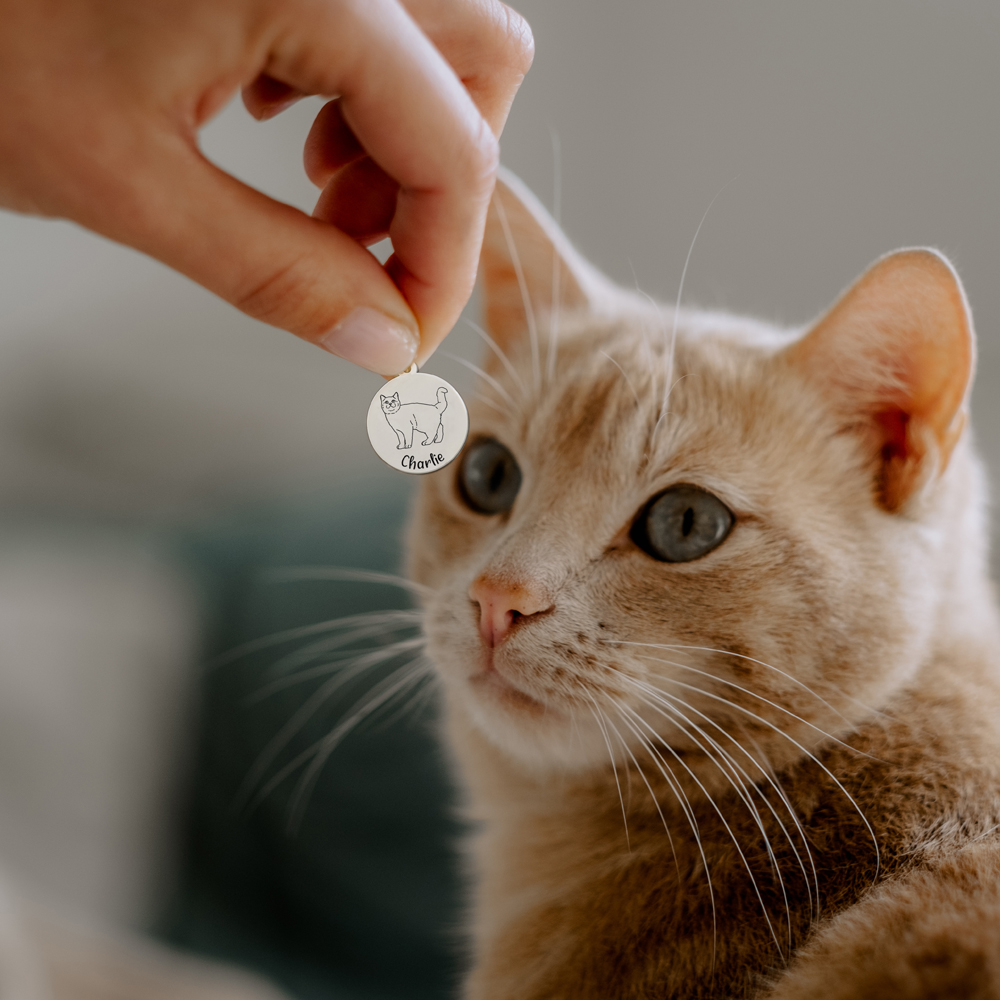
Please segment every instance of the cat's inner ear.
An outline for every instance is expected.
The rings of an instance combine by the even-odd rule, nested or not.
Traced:
[[[975,357],[975,343],[971,316],[960,280],[949,262],[935,250],[901,250],[878,261],[853,285],[805,337],[786,350],[786,357],[818,388],[844,422],[844,430],[863,435],[872,453],[877,501],[888,511],[898,511],[925,485],[945,471],[954,448],[968,422],[969,397]]]
[[[527,337],[533,326],[545,338],[556,313],[570,313],[583,310],[596,311],[615,294],[615,286],[579,254],[532,192],[513,174],[501,168],[488,214],[480,263],[480,269],[486,325],[490,333],[502,348],[516,340]]]

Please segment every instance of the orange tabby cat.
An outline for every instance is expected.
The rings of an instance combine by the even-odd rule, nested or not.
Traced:
[[[577,255],[528,191],[510,176],[498,187],[481,266],[491,349],[463,459],[424,480],[410,534],[411,575],[425,586],[427,646],[444,683],[448,736],[475,820],[474,963],[464,993],[471,1000],[643,997],[1000,997],[1000,628],[987,571],[983,476],[968,431],[968,400],[974,361],[973,325],[959,279],[945,258],[930,250],[903,250],[878,261],[825,316],[805,330],[788,331],[729,315],[662,308],[614,286]]]

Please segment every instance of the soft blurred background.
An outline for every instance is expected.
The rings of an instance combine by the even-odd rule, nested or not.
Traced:
[[[24,889],[89,919],[147,929],[185,948],[242,960],[273,975],[301,998],[445,996],[451,990],[458,918],[445,773],[429,733],[433,702],[350,735],[332,754],[295,833],[287,829],[294,774],[249,811],[233,805],[260,752],[323,683],[323,677],[259,697],[284,644],[220,666],[212,658],[246,640],[340,615],[407,605],[385,588],[329,582],[273,583],[267,570],[291,564],[397,569],[408,481],[383,467],[367,447],[363,414],[380,380],[241,315],[158,264],[64,223],[1,214],[0,245],[0,860]],[[585,254],[619,281],[672,301],[698,220],[718,194],[692,254],[684,300],[798,324],[815,315],[876,256],[901,245],[936,245],[956,262],[973,307],[981,347],[974,410],[979,443],[993,471],[1000,470],[1000,126],[1000,7],[986,0],[844,0],[832,5],[789,0],[526,0],[518,6],[534,27],[538,54],[503,137],[503,159],[551,206],[558,188],[562,223]],[[308,212],[316,197],[301,168],[300,148],[318,102],[307,100],[270,123],[254,123],[236,101],[203,132],[204,151],[235,175]],[[330,730],[364,691],[337,689],[271,766],[268,776]],[[459,327],[444,349],[477,361],[476,339]],[[467,388],[465,369],[439,353],[430,369]]]

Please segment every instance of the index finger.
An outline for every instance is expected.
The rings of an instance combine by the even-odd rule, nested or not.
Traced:
[[[345,5],[327,3],[328,31],[313,23],[306,37],[285,36],[267,71],[290,85],[312,92],[340,94],[343,117],[370,156],[400,185],[395,214],[389,230],[395,252],[385,266],[414,312],[422,331],[418,362],[426,359],[452,326],[472,291],[486,213],[498,162],[498,146],[494,134],[452,68],[396,0],[356,0]]]

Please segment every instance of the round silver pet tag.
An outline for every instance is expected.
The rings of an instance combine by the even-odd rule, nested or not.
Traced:
[[[467,439],[469,423],[467,409],[460,395],[447,381],[432,374],[419,372],[414,365],[408,371],[390,380],[373,397],[368,411],[367,422],[368,435],[375,451],[386,464],[400,471],[413,474],[425,474],[444,467],[456,458]]]

